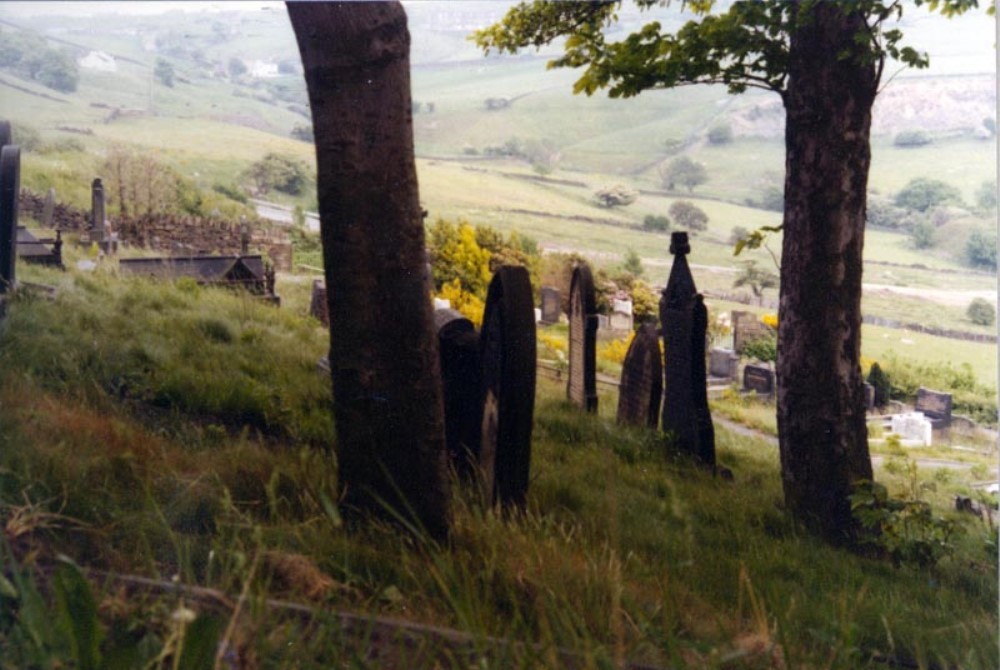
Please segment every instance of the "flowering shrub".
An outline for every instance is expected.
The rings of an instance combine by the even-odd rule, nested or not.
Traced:
[[[443,284],[436,297],[450,301],[452,308],[463,314],[467,318],[478,328],[481,326],[484,312],[484,302],[475,295],[463,289],[460,279],[456,278],[451,281]]]
[[[597,358],[603,361],[622,365],[626,355],[635,334],[633,331],[627,337],[609,341],[599,346],[597,352]]]
[[[777,314],[766,314],[761,317],[761,321],[766,325],[772,329],[777,330],[778,326],[778,318]]]

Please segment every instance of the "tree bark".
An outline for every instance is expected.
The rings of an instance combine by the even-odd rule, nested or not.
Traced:
[[[330,322],[330,355],[337,436],[338,475],[345,509],[372,511],[418,523],[435,538],[448,534],[450,496],[444,435],[441,385],[427,280],[423,225],[414,160],[409,71],[409,37],[405,14],[399,2],[287,3],[302,58],[314,122],[318,170],[318,193]]]
[[[783,249],[780,288],[778,365],[778,425],[785,502],[792,513],[834,543],[851,543],[855,528],[848,498],[853,483],[871,477],[860,363],[862,258],[870,152],[871,111],[878,85],[877,64],[842,52],[868,31],[863,16],[842,3],[816,2],[803,9],[790,41],[788,86],[783,98],[786,110],[786,169]],[[865,49],[849,49],[853,55]]]

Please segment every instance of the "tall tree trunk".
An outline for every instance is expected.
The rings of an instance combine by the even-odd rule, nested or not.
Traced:
[[[333,383],[339,477],[346,508],[395,513],[419,522],[435,537],[447,534],[449,493],[438,358],[427,282],[423,224],[414,163],[409,68],[409,37],[405,14],[399,2],[289,3],[288,9],[301,53],[314,121],[318,169],[318,191],[331,335],[330,361]]]
[[[793,513],[833,542],[851,542],[854,529],[848,497],[853,482],[872,477],[865,421],[864,400],[860,364],[862,255],[869,167],[871,110],[878,84],[877,64],[842,55],[844,47],[868,32],[863,17],[842,3],[816,2],[803,9],[790,42],[788,87],[784,97],[786,112],[786,169],[783,250],[779,308],[778,423],[785,502]]]

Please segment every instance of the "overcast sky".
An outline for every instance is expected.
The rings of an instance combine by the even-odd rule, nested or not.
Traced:
[[[5,0],[1,4],[4,12],[14,16],[51,15],[80,16],[104,13],[127,14],[155,14],[178,10],[186,12],[218,11],[223,10],[253,10],[268,7],[282,7],[283,3],[275,1],[243,0],[216,2],[162,1],[139,1],[77,2],[73,1],[59,2],[9,2]]]

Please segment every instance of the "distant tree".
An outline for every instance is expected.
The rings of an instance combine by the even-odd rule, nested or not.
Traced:
[[[236,78],[248,73],[248,68],[242,60],[234,56],[229,59],[227,65],[227,70],[231,78]]]
[[[156,62],[153,73],[158,82],[167,87],[173,87],[174,83],[175,74],[173,66],[167,61],[165,59],[159,58]]]
[[[937,205],[952,202],[961,204],[961,194],[956,188],[940,180],[925,178],[917,178],[910,181],[896,196],[894,201],[896,205],[905,209],[914,210],[924,212]]]
[[[976,229],[970,234],[965,247],[966,258],[971,266],[997,270],[997,235],[995,230]]]
[[[996,317],[996,310],[993,304],[982,298],[975,298],[969,305],[966,312],[967,317],[976,325],[991,326],[994,324]]]
[[[117,204],[119,213],[124,216],[131,215],[178,211],[181,204],[180,191],[182,181],[177,173],[167,166],[159,162],[151,153],[141,151],[125,145],[115,144],[109,149],[101,166],[102,173],[106,176],[106,186],[110,201]]]
[[[290,134],[294,138],[304,142],[313,143],[314,141],[314,132],[312,124],[304,123],[297,123],[292,129]]]
[[[761,192],[761,196],[758,202],[759,207],[768,211],[783,212],[784,208],[784,193],[783,188],[771,185],[764,188]]]
[[[727,123],[724,123],[713,126],[708,132],[707,137],[709,143],[713,145],[721,145],[730,143],[733,138],[733,133],[731,125]]]
[[[671,218],[680,226],[693,231],[700,231],[707,229],[708,218],[707,214],[701,209],[689,201],[683,200],[678,200],[671,205],[668,211]]]
[[[643,220],[643,227],[645,230],[659,232],[665,232],[669,230],[671,222],[668,216],[662,215],[646,215]]]
[[[419,114],[423,108],[423,103],[419,101],[413,100],[411,104],[412,113],[415,115]]]
[[[743,264],[743,268],[734,281],[733,288],[748,287],[757,299],[758,304],[762,304],[764,291],[770,288],[777,288],[779,285],[779,279],[777,275],[769,271],[757,267],[756,261],[748,261]]]
[[[926,145],[932,143],[932,139],[924,130],[909,130],[897,133],[894,138],[893,145],[901,147],[914,147]]]
[[[687,188],[690,193],[696,187],[708,181],[708,175],[703,165],[686,156],[680,156],[661,169],[661,177],[664,188],[668,190],[674,190],[678,185]]]
[[[428,114],[432,114],[436,111],[436,106],[434,102],[428,102],[426,104],[427,112]]]
[[[988,212],[997,208],[998,197],[997,194],[997,180],[983,182],[977,190],[976,195],[976,203],[980,210]]]
[[[642,277],[645,271],[640,256],[634,249],[629,247],[624,255],[622,265],[622,269],[635,277]]]
[[[633,203],[638,198],[638,193],[634,190],[622,184],[615,184],[595,191],[594,196],[601,206],[610,208],[620,206],[626,206]]]
[[[866,220],[868,225],[884,228],[896,229],[905,228],[910,228],[914,222],[912,212],[896,206],[887,200],[869,196],[866,214]]]
[[[984,117],[982,121],[983,126],[991,136],[996,136],[996,123],[995,118],[991,117]]]
[[[47,87],[65,93],[71,93],[77,90],[79,79],[79,71],[75,60],[64,52],[52,49],[46,49],[39,62],[39,66],[35,74],[35,80]]]
[[[298,161],[289,157],[273,153],[269,153],[261,159],[252,164],[244,173],[244,178],[251,182],[256,193],[264,195],[273,189],[292,195],[298,195],[302,193],[309,179],[305,166]]]
[[[278,73],[285,75],[296,75],[301,73],[301,67],[299,62],[294,59],[285,59],[278,62]]]
[[[922,218],[911,228],[911,239],[916,249],[926,249],[934,246],[936,241],[935,236],[936,229],[934,224],[927,218]]]

